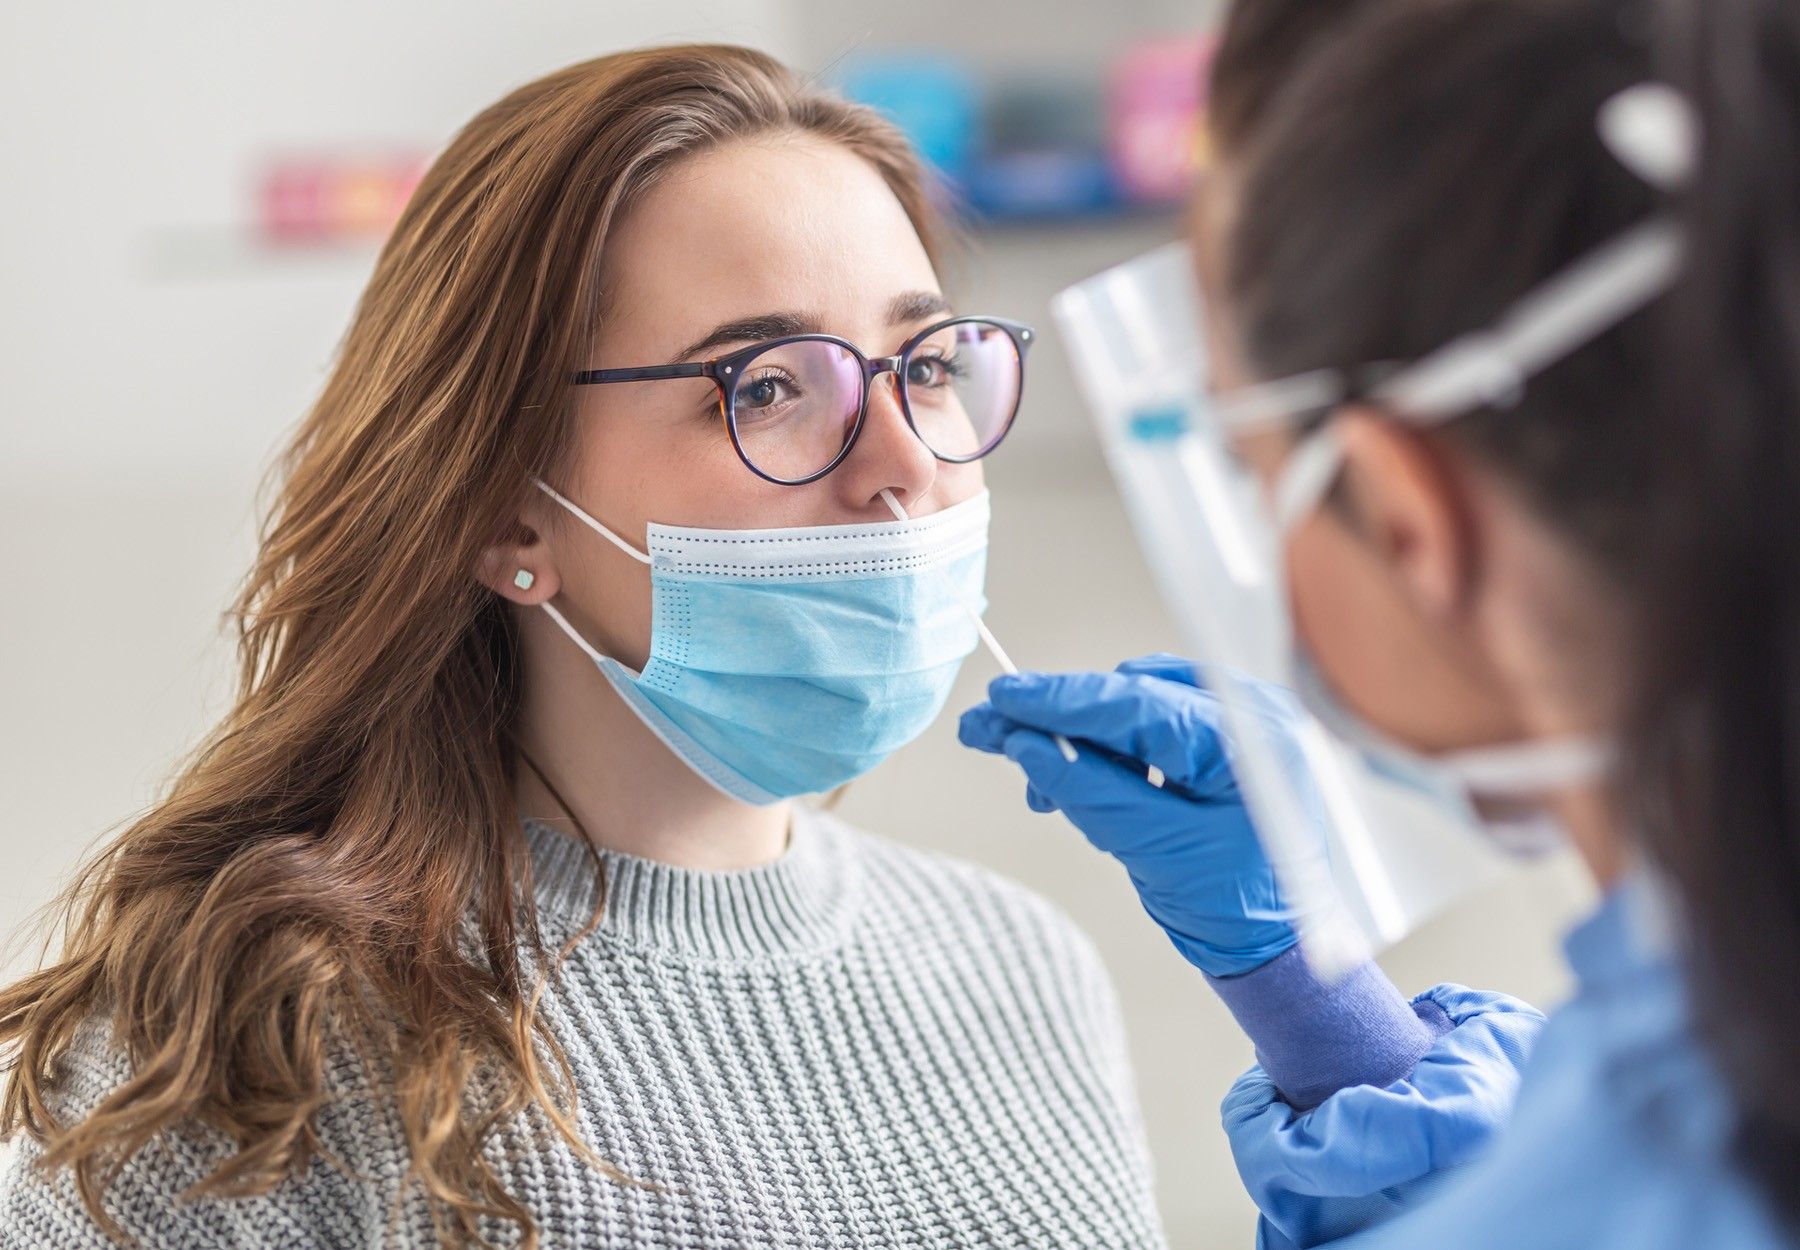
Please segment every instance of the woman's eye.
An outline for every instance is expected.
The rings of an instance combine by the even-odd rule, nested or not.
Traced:
[[[909,386],[932,387],[942,386],[961,375],[962,369],[961,362],[952,357],[933,355],[914,357],[907,365],[907,381]]]
[[[772,372],[758,377],[744,379],[736,389],[734,405],[738,414],[756,416],[766,415],[799,396],[791,380]]]

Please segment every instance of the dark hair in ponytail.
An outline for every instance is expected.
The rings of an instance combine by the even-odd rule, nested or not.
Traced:
[[[1695,1012],[1742,1111],[1741,1155],[1776,1207],[1800,1222],[1800,975],[1800,471],[1800,63],[1791,8],[1777,0],[1679,0],[1708,10],[1696,47],[1710,164],[1691,207],[1697,240],[1686,285],[1532,379],[1516,406],[1471,414],[1432,433],[1502,474],[1640,609],[1642,622],[1626,642],[1635,673],[1623,788],[1644,843],[1672,882],[1687,920]],[[1488,326],[1538,283],[1667,206],[1609,152],[1595,129],[1600,106],[1620,89],[1664,75],[1648,9],[1614,0],[1379,4],[1333,37],[1266,106],[1244,155],[1241,210],[1227,248],[1226,286],[1250,364],[1264,378],[1419,357],[1464,333]]]
[[[1308,59],[1262,120],[1246,157],[1239,222],[1227,248],[1227,286],[1251,365],[1264,378],[1419,358],[1464,333],[1487,327],[1545,278],[1653,214],[1657,196],[1609,153],[1594,124],[1604,100],[1652,76],[1648,40],[1624,37],[1617,3],[1486,0],[1481,3],[1387,3],[1335,34],[1335,49]],[[1652,316],[1640,314],[1533,379],[1518,405],[1466,416],[1440,433],[1505,472],[1551,518],[1621,575],[1640,546],[1635,532],[1649,466],[1637,422],[1656,391],[1646,366],[1658,358]]]
[[[1648,573],[1645,646],[1659,659],[1639,691],[1638,791],[1667,796],[1667,809],[1643,813],[1642,837],[1677,886],[1693,938],[1691,990],[1714,1053],[1738,1100],[1741,1156],[1792,1229],[1800,1231],[1800,792],[1800,9],[1782,0],[1692,0],[1670,29],[1674,76],[1698,108],[1703,138],[1701,168],[1686,208],[1689,261],[1671,306],[1677,343],[1668,401],[1647,411],[1643,437],[1656,454],[1655,566]]]

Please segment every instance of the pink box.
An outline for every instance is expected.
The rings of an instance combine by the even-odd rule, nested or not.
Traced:
[[[1115,61],[1110,74],[1107,97],[1109,159],[1120,187],[1131,199],[1155,202],[1175,201],[1185,197],[1206,160],[1205,103],[1206,78],[1217,41],[1211,33],[1141,42],[1128,47]]]
[[[266,166],[258,188],[258,225],[266,238],[282,244],[319,243],[385,237],[422,176],[427,162],[411,154],[391,156],[322,155],[279,159]]]

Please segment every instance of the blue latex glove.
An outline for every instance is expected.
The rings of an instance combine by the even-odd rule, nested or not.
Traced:
[[[1122,664],[1115,673],[1021,674],[996,678],[989,687],[989,700],[964,713],[958,734],[964,745],[1009,757],[1023,769],[1028,779],[1027,802],[1037,812],[1061,811],[1101,850],[1123,863],[1147,911],[1189,961],[1215,977],[1239,975],[1260,966],[1296,944],[1297,932],[1232,776],[1219,731],[1222,713],[1216,697],[1196,685],[1193,662],[1158,654]],[[1267,701],[1273,715],[1292,707],[1291,696],[1270,686]],[[1080,758],[1067,762],[1051,736],[1059,732],[1074,742]],[[1146,779],[1146,765],[1160,769],[1167,781],[1158,789]]]

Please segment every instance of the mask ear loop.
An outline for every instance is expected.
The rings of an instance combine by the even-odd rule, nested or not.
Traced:
[[[539,478],[534,477],[532,483],[593,530],[633,559],[645,565],[653,565],[653,558],[633,546],[568,498]]]
[[[1294,528],[1317,508],[1343,467],[1344,446],[1336,424],[1329,421],[1294,449],[1272,492],[1271,509],[1278,534],[1285,538]]]
[[[598,666],[612,661],[584,638],[561,612],[547,599],[539,606],[568,637]]]
[[[635,548],[571,500],[540,479],[534,477],[532,483],[589,527],[633,559],[648,566],[653,564],[653,558]],[[598,666],[613,661],[595,648],[551,601],[545,600],[540,606],[559,628]]]
[[[1602,736],[1574,735],[1502,748],[1472,748],[1439,756],[1439,762],[1449,769],[1478,797],[1501,799],[1531,797],[1590,782],[1608,775],[1617,761],[1617,748]]]

